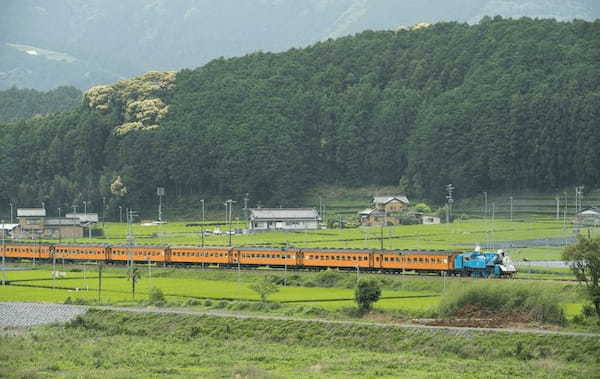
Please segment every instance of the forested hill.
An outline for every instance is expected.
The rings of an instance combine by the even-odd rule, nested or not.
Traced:
[[[75,109],[81,105],[82,97],[82,92],[73,87],[59,87],[53,90],[44,92],[31,89],[18,89],[14,87],[6,90],[0,90],[0,122],[13,121],[30,118],[36,115],[42,115],[50,113]]]
[[[495,17],[474,25],[445,23],[399,31],[367,32],[277,54],[257,53],[240,58],[215,60],[200,68],[173,73],[156,73],[88,91],[79,111],[0,126],[0,198],[16,198],[22,207],[44,201],[47,207],[68,206],[75,201],[89,200],[99,205],[103,195],[112,209],[121,204],[138,207],[154,203],[156,186],[165,186],[170,197],[240,198],[246,193],[266,206],[293,204],[311,185],[332,183],[350,186],[402,184],[410,196],[442,201],[444,184],[454,183],[457,197],[464,197],[479,191],[526,188],[547,190],[574,184],[597,187],[600,179],[600,21],[507,20]]]

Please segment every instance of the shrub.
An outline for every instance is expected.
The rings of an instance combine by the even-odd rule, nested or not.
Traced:
[[[329,269],[319,272],[315,277],[315,282],[316,286],[321,287],[334,287],[338,286],[338,283],[344,280],[344,274],[336,270]]]
[[[159,305],[165,303],[165,297],[163,291],[158,288],[154,286],[150,289],[148,297],[150,305],[151,304]]]
[[[358,284],[355,291],[355,300],[362,311],[367,311],[371,309],[373,303],[379,300],[381,293],[381,289],[379,284],[376,280],[370,279],[365,280],[361,280]]]

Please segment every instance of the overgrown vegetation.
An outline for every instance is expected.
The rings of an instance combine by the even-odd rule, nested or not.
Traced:
[[[490,280],[473,282],[468,285],[460,284],[454,284],[443,294],[439,309],[439,314],[444,317],[493,317],[526,322],[532,321],[559,324],[565,324],[565,315],[560,303],[561,299],[560,294],[554,289],[548,287],[543,284],[521,283],[499,283]]]

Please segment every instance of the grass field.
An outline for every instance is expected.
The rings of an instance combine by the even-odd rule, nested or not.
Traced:
[[[0,376],[10,378],[39,377],[150,377],[280,378],[357,377],[365,378],[386,377],[481,377],[490,378],[523,377],[589,378],[597,376],[600,369],[600,339],[565,336],[516,335],[507,333],[449,333],[442,331],[409,330],[391,327],[358,326],[252,319],[242,320],[202,316],[135,314],[123,312],[93,311],[64,326],[41,327],[12,336],[0,335]]]

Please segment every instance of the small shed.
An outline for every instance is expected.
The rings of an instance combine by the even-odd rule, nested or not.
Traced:
[[[321,218],[319,214],[315,208],[259,208],[250,210],[249,230],[254,231],[292,230],[297,230],[318,229]]]

